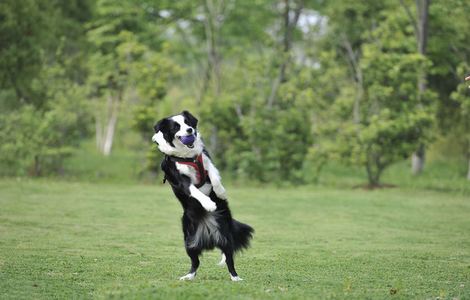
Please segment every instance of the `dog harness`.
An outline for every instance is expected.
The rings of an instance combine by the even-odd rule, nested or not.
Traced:
[[[173,156],[165,155],[165,160],[167,160],[190,166],[196,170],[196,175],[199,183],[195,186],[198,188],[202,187],[206,182],[211,182],[209,181],[207,169],[206,171],[203,164],[203,159],[202,154],[200,154],[195,157],[191,158],[182,158]],[[167,179],[165,174],[163,181],[163,183],[165,183]]]

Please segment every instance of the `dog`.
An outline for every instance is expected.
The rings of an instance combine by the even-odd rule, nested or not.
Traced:
[[[238,251],[248,248],[254,232],[252,227],[233,219],[228,204],[225,189],[222,184],[220,175],[204,145],[197,128],[198,120],[189,111],[184,111],[180,114],[168,117],[158,121],[154,127],[155,133],[151,140],[158,145],[158,149],[166,155],[160,166],[165,175],[164,182],[168,181],[175,195],[183,207],[182,225],[185,249],[191,260],[190,271],[179,280],[194,280],[200,263],[199,258],[203,250],[211,250],[218,247],[222,253],[222,259],[219,265],[226,263],[232,281],[238,281],[242,280],[238,275],[234,266],[234,254]]]

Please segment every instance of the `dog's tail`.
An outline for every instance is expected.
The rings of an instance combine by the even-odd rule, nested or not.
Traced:
[[[233,219],[232,222],[233,235],[234,245],[234,251],[237,251],[248,248],[250,245],[250,241],[253,237],[254,229],[250,226],[246,224],[237,221],[237,220]]]

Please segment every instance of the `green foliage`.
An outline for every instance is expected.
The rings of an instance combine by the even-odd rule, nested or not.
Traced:
[[[75,96],[68,93],[66,98],[58,97],[49,103],[51,109],[43,112],[36,110],[33,106],[27,105],[23,106],[13,114],[3,115],[0,119],[0,137],[2,141],[0,148],[1,155],[0,160],[0,174],[5,175],[30,175],[37,176],[62,171],[62,164],[64,159],[73,153],[74,147],[78,146],[79,142],[87,132],[89,120],[85,106],[79,102],[70,101],[70,96]]]
[[[333,99],[325,99],[323,106],[330,118],[320,129],[320,135],[331,142],[325,142],[330,148],[332,157],[337,156],[347,162],[364,166],[368,173],[369,185],[380,185],[380,176],[388,166],[409,156],[419,145],[430,141],[434,120],[434,110],[436,99],[435,93],[428,89],[422,94],[418,88],[420,74],[431,67],[430,61],[416,53],[413,33],[406,25],[409,21],[401,14],[389,10],[385,7],[377,14],[382,20],[378,26],[373,26],[359,36],[346,36],[342,29],[338,29],[344,40],[334,48],[338,52],[343,51],[346,62],[350,65],[350,75],[353,79],[354,86],[349,85],[341,88],[348,79],[334,71],[324,75],[338,83],[338,87],[320,86],[321,94],[332,93],[338,95]],[[326,60],[325,64],[330,65],[332,69],[344,68],[341,63],[336,66]],[[327,52],[323,58],[330,61],[331,57]],[[329,35],[335,35],[339,33],[333,30]],[[355,15],[363,14],[358,11],[350,14]],[[369,20],[362,26],[369,26]]]
[[[241,140],[237,143],[240,148],[229,149],[231,163],[236,169],[237,174],[264,182],[298,182],[302,180],[302,175],[301,170],[310,140],[310,128],[307,122],[305,122],[305,115],[297,110],[293,109],[287,111],[280,111],[260,110],[248,120],[244,121],[241,126],[243,136],[237,135],[231,138]]]
[[[463,156],[468,162],[467,178],[470,179],[470,94],[469,83],[462,81],[457,87],[457,88],[451,95],[451,99],[457,102],[459,108],[458,112],[455,116],[454,123],[454,131],[459,137],[458,144],[462,150]],[[462,62],[458,69],[458,74],[464,78],[464,76],[467,76],[469,68],[468,62]]]
[[[235,75],[228,80],[225,86],[226,91],[217,97],[212,96],[205,98],[201,113],[202,125],[202,131],[213,154],[218,167],[227,170],[238,179],[248,179],[263,182],[283,182],[300,183],[303,179],[302,167],[311,141],[311,128],[307,111],[301,108],[306,107],[304,94],[298,93],[296,85],[300,84],[296,79],[283,84],[279,93],[279,107],[273,108],[267,108],[265,95],[270,88],[270,81],[262,76],[268,66],[268,61],[264,57],[256,55],[247,57],[231,70]],[[247,82],[244,88],[240,89],[241,82]]]
[[[20,104],[31,104],[39,108],[45,105],[47,89],[41,85],[41,75],[42,69],[59,61],[67,71],[66,75],[78,81],[83,79],[83,68],[80,64],[84,54],[82,22],[88,20],[90,13],[90,6],[89,1],[76,0],[68,1],[66,6],[60,1],[27,0],[22,2],[8,0],[0,2],[0,86],[5,97],[0,97],[0,105],[5,109],[13,109]]]
[[[145,179],[145,172],[158,173],[161,156],[150,142],[153,124],[162,117],[188,109],[200,117],[203,136],[221,171],[239,180],[301,183],[309,180],[320,181],[320,172],[327,162],[332,161],[363,166],[367,170],[370,184],[379,184],[381,175],[388,166],[409,157],[418,145],[429,145],[433,140],[433,132],[456,137],[465,155],[470,155],[466,87],[461,81],[468,71],[468,24],[469,7],[463,0],[431,1],[429,13],[429,29],[427,53],[422,57],[417,51],[414,21],[416,13],[415,1],[300,1],[296,0],[220,1],[123,0],[18,1],[6,0],[0,3],[0,129],[8,142],[2,147],[2,164],[10,166],[3,174],[47,173],[62,168],[63,160],[80,141],[90,138],[90,131],[94,126],[97,148],[107,156],[113,143],[142,157],[142,171],[133,173]],[[12,126],[16,123],[43,129],[37,138],[27,131]],[[26,148],[26,141],[36,138],[38,152]],[[35,157],[40,157],[41,172],[34,171]],[[424,92],[417,86],[425,73],[426,88]],[[298,22],[294,24],[297,9],[301,13]],[[15,163],[16,151],[20,158]]]
[[[154,37],[149,40],[148,35],[162,33],[155,29],[154,24],[147,19],[149,10],[144,10],[141,4],[133,1],[117,2],[104,0],[98,2],[94,19],[88,25],[87,37],[92,47],[88,67],[90,71],[87,84],[90,89],[90,95],[94,101],[95,113],[95,122],[97,126],[97,136],[103,137],[100,131],[109,120],[116,119],[121,111],[134,114],[130,124],[126,124],[138,131],[146,143],[150,141],[153,125],[157,116],[156,105],[166,96],[170,79],[171,80],[183,71],[168,56],[168,44],[154,42],[158,40]],[[158,156],[153,155],[155,151],[149,147],[147,163],[145,168],[155,173],[158,169]],[[109,140],[110,125],[107,125],[106,133]],[[97,139],[99,148],[102,141]],[[112,139],[114,133],[110,133]]]
[[[56,172],[61,172],[63,161],[87,134],[89,129],[90,113],[85,102],[86,97],[83,88],[79,83],[82,73],[76,66],[73,72],[70,66],[75,64],[80,60],[79,47],[75,42],[80,41],[80,28],[78,19],[87,19],[86,1],[77,6],[83,10],[77,14],[76,6],[72,5],[66,9],[56,2],[26,1],[20,5],[14,1],[1,2],[0,32],[3,39],[1,60],[2,70],[0,82],[4,84],[0,99],[1,110],[0,115],[0,134],[2,138],[0,165],[0,173],[4,175],[23,175],[27,174],[36,176]],[[60,25],[66,25],[70,32],[61,31]]]
[[[23,1],[7,0],[0,3],[0,87],[7,92],[5,97],[8,101],[2,99],[3,105],[9,107],[14,106],[15,102],[31,103],[40,106],[42,100],[35,92],[32,86],[32,82],[41,70],[45,54],[45,50],[49,49],[54,40],[50,38],[53,28],[51,20],[55,18],[55,11],[49,3],[49,1],[41,1],[29,0]]]

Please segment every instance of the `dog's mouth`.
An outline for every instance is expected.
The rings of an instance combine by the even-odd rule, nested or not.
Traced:
[[[184,136],[180,136],[179,139],[181,142],[182,143],[189,148],[193,148],[194,146],[194,142],[196,139],[195,135],[191,134],[191,135]]]

